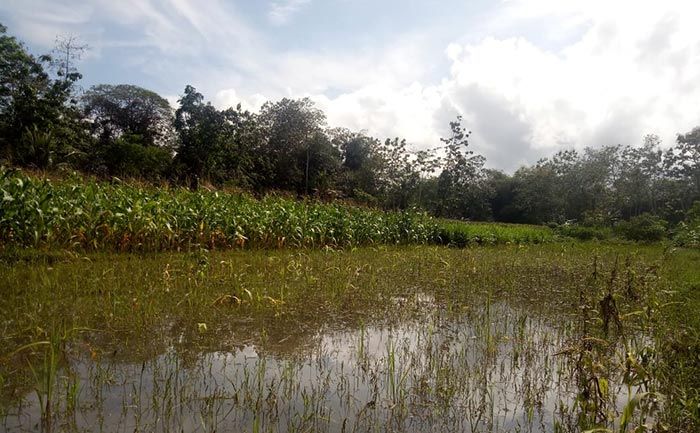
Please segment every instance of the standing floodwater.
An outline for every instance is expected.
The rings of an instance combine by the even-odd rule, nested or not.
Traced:
[[[77,431],[134,432],[391,431],[422,432],[577,431],[583,426],[605,425],[611,428],[654,421],[661,397],[653,376],[641,377],[656,343],[647,332],[643,309],[631,309],[636,304],[657,299],[644,292],[659,279],[629,264],[627,272],[617,261],[599,265],[598,259],[554,264],[545,256],[528,261],[515,249],[486,250],[481,258],[470,252],[424,249],[433,256],[398,250],[348,253],[267,253],[216,261],[198,256],[167,256],[138,260],[96,260],[92,266],[104,278],[83,280],[72,272],[72,261],[48,265],[15,266],[11,272],[17,281],[24,279],[37,294],[64,277],[114,310],[86,307],[84,313],[93,323],[72,327],[59,336],[14,352],[14,364],[4,371],[3,417],[0,431]],[[121,309],[132,313],[124,322],[106,320]],[[631,282],[619,276],[634,270],[637,279]],[[132,282],[152,280],[137,292]],[[634,404],[634,421],[622,416]],[[603,308],[617,309],[609,318],[602,314]],[[505,253],[512,259],[501,267]],[[37,277],[37,268],[45,269],[45,275]]]
[[[322,330],[302,346],[286,345],[284,340],[270,343],[265,351],[249,345],[227,351],[179,354],[174,349],[141,363],[75,359],[70,366],[81,385],[74,415],[64,421],[60,429],[102,431],[371,431],[376,429],[406,431],[509,431],[517,429],[553,431],[556,423],[576,425],[571,413],[577,394],[574,366],[557,352],[574,338],[569,327],[553,327],[545,320],[513,309],[502,303],[448,314],[423,295],[397,301],[397,308],[427,311],[395,324],[374,325],[351,330]],[[31,430],[41,419],[36,399],[30,398],[25,407],[18,408],[5,420],[5,427]],[[616,384],[611,396],[624,403],[623,390]]]

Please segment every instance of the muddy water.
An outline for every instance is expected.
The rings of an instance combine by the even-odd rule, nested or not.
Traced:
[[[605,377],[605,405],[592,411],[581,403],[583,369],[580,355],[575,352],[579,339],[575,317],[555,316],[489,300],[448,309],[435,304],[430,296],[418,294],[405,298],[394,298],[396,317],[384,317],[362,326],[326,325],[301,343],[291,330],[288,336],[279,332],[256,344],[233,345],[227,350],[185,350],[174,344],[165,353],[137,362],[125,355],[94,359],[84,351],[74,351],[58,373],[51,423],[42,423],[38,393],[28,392],[20,404],[7,409],[0,431],[54,431],[155,432],[328,431],[332,432],[373,431],[441,432],[522,431],[574,431],[583,411],[613,418],[627,401],[629,392],[616,372],[597,372],[598,377]],[[609,359],[624,359],[623,341],[604,350]]]

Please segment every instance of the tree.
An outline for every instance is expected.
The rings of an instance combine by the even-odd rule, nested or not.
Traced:
[[[267,151],[264,139],[265,135],[256,114],[242,108],[239,103],[235,109],[231,108],[223,112],[225,123],[222,128],[220,144],[220,166],[217,171],[220,181],[243,188],[251,188],[259,191],[265,188],[265,180],[264,176],[268,171]]]
[[[310,179],[318,174],[311,172],[321,168],[312,166],[312,152],[323,152],[329,155],[333,152],[327,147],[332,146],[328,140],[318,141],[319,135],[324,133],[326,119],[324,113],[315,107],[314,103],[308,98],[296,100],[285,98],[275,103],[267,102],[262,106],[259,118],[262,126],[266,131],[269,160],[269,186],[274,188],[287,189],[293,189],[300,193],[308,194],[313,186]],[[323,146],[319,147],[319,142],[325,142]]]
[[[674,147],[670,155],[670,161],[669,174],[673,177],[686,183],[687,187],[685,195],[686,197],[683,204],[684,210],[689,209],[695,200],[700,200],[700,127],[697,127],[685,134],[679,134],[677,138],[677,143]]]
[[[516,171],[513,177],[515,184],[515,194],[513,202],[513,213],[521,215],[521,222],[538,224],[556,221],[562,222],[564,210],[564,198],[560,195],[556,166],[547,160],[542,160],[531,167],[523,167]]]
[[[25,120],[25,112],[33,113],[37,95],[49,87],[49,78],[39,61],[29,54],[19,42],[13,37],[6,35],[6,27],[0,24],[0,148],[4,157],[11,160],[19,156],[13,147],[17,147],[21,133],[29,127]]]
[[[85,139],[78,112],[71,100],[71,93],[74,82],[80,78],[80,74],[73,73],[61,80],[51,80],[43,65],[51,63],[51,56],[46,55],[36,58],[27,52],[23,45],[13,37],[6,35],[6,28],[0,24],[0,156],[21,165],[30,165],[44,168],[56,162],[67,161],[70,156],[77,153]]]
[[[335,187],[335,179],[340,170],[341,162],[341,155],[339,150],[333,146],[328,136],[323,132],[317,132],[307,144],[306,152],[298,155],[302,158],[296,162],[300,165],[304,164],[305,170],[305,175],[304,188],[306,195],[311,192],[322,194]]]
[[[346,197],[374,204],[378,202],[382,186],[380,176],[382,169],[383,159],[380,154],[381,142],[377,139],[360,132],[355,132],[342,128],[336,128],[327,132],[334,147],[340,151],[342,164],[339,176],[338,185]]]
[[[647,212],[657,213],[660,209],[662,200],[664,202],[662,188],[664,173],[664,160],[663,153],[660,149],[660,139],[654,135],[647,135],[641,147],[626,146],[621,149],[619,157],[619,174],[613,182],[615,201],[614,205],[622,217],[626,219]]]
[[[458,115],[455,121],[450,122],[451,135],[446,138],[441,138],[446,153],[443,166],[437,182],[437,193],[442,199],[435,211],[442,216],[458,218],[469,218],[483,213],[486,204],[484,194],[480,194],[479,189],[482,185],[483,175],[482,170],[486,160],[480,155],[476,155],[468,148],[471,131],[467,131],[462,125],[462,117]]]
[[[204,103],[204,97],[194,87],[187,85],[183,95],[179,100],[180,107],[176,110],[174,125],[179,138],[179,145],[177,149],[176,161],[181,168],[179,173],[188,178],[192,187],[197,187],[200,178],[205,177],[210,178],[216,175],[217,170],[221,165],[218,158],[221,156],[222,140],[225,136],[226,122],[226,117],[209,103]]]
[[[526,217],[522,209],[516,206],[516,195],[518,184],[517,180],[513,177],[501,171],[495,170],[485,170],[485,178],[484,182],[492,193],[490,197],[489,204],[493,220],[502,222],[519,223],[527,222]]]
[[[57,72],[58,77],[67,85],[71,86],[78,80],[82,78],[75,65],[81,59],[83,55],[90,47],[86,44],[81,43],[78,36],[70,34],[66,35],[60,35],[56,37],[55,45],[52,54],[51,65]]]
[[[418,173],[419,179],[417,205],[425,210],[430,206],[431,195],[433,200],[435,199],[434,194],[427,194],[425,190],[434,190],[435,182],[430,181],[436,171],[440,167],[442,160],[437,154],[437,149],[425,149],[414,152],[414,165]],[[426,200],[426,195],[428,196],[428,200]]]
[[[125,84],[115,85],[102,84],[91,87],[82,97],[81,102],[85,115],[91,122],[93,134],[104,142],[109,142],[124,135],[140,136],[142,145],[167,147],[172,145],[174,140],[173,129],[173,112],[168,102],[156,93],[138,86]]]
[[[585,148],[577,167],[579,172],[575,177],[579,179],[578,187],[572,201],[567,203],[571,217],[581,221],[592,218],[597,221],[604,221],[611,222],[618,217],[617,213],[612,204],[613,200],[612,187],[620,174],[620,146],[605,146],[598,148]]]
[[[103,149],[100,156],[109,174],[119,176],[136,177],[153,180],[162,179],[168,176],[172,159],[172,149],[155,146],[144,146],[142,136],[125,134],[111,142]]]
[[[368,164],[371,157],[372,147],[374,143],[375,139],[366,136],[360,133],[355,133],[349,130],[342,128],[337,128],[329,131],[332,143],[342,152],[342,164],[345,169],[352,171],[357,171]]]
[[[173,156],[175,138],[173,127],[173,112],[168,102],[156,93],[137,86],[125,84],[115,85],[102,84],[91,87],[80,99],[82,112],[88,123],[92,137],[96,140],[96,144],[91,150],[92,157],[89,166],[92,171],[105,174],[159,179],[166,176]]]
[[[378,155],[380,163],[378,167],[379,178],[382,189],[383,200],[385,207],[393,209],[405,209],[410,206],[418,185],[420,178],[419,173],[414,165],[410,154],[407,150],[407,144],[406,140],[397,137],[393,139],[386,139],[383,145],[378,148]]]

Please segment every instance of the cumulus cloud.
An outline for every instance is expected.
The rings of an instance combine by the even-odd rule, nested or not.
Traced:
[[[464,116],[466,126],[473,131],[472,142],[474,148],[486,156],[491,166],[511,170],[563,148],[620,144],[639,144],[646,133],[658,133],[667,144],[672,143],[676,134],[700,124],[696,103],[700,97],[700,29],[692,18],[700,15],[700,9],[691,2],[626,3],[626,9],[618,5],[611,10],[608,3],[592,2],[590,9],[577,2],[536,2],[525,14],[524,2],[509,2],[502,16],[491,24],[507,35],[506,28],[516,29],[526,21],[536,22],[551,34],[561,34],[558,20],[548,21],[555,17],[566,17],[566,21],[583,27],[579,35],[563,44],[537,44],[526,36],[487,37],[472,43],[448,45],[444,54],[451,63],[450,71],[439,84],[410,86],[392,90],[367,86],[334,98],[317,98],[330,114],[329,119],[386,136],[401,135],[420,146],[436,145],[438,136],[446,134],[448,122],[458,113]]]
[[[0,4],[0,13],[9,13],[13,20],[11,32],[31,42],[50,46],[56,33],[81,33],[94,46],[126,51],[132,57],[118,61],[164,85],[161,91],[170,95],[190,82],[221,108],[240,104],[255,111],[266,99],[310,96],[326,111],[330,125],[363,130],[380,138],[403,136],[416,148],[440,145],[439,138],[449,133],[448,123],[460,114],[472,135],[473,148],[486,156],[491,166],[511,170],[562,148],[639,143],[646,133],[657,133],[670,145],[678,132],[685,132],[700,124],[697,103],[700,99],[700,30],[696,17],[700,15],[700,4],[688,0],[642,1],[507,0],[497,5],[478,27],[441,39],[437,50],[434,32],[418,28],[336,49],[331,41],[316,49],[270,42],[271,29],[255,25],[229,1],[211,0],[204,9],[193,0],[97,0],[88,3],[77,0],[9,0]],[[303,8],[311,9],[319,5],[308,0],[274,0],[260,12],[270,25],[283,25]]]
[[[434,143],[439,143],[439,137],[436,132],[436,127],[434,123],[433,114],[440,106],[440,95],[434,86],[425,87],[415,81],[412,85],[402,88],[393,88],[382,85],[369,85],[350,93],[343,94],[335,98],[331,98],[321,95],[312,96],[324,110],[328,117],[329,124],[336,126],[342,126],[357,130],[365,130],[384,138],[399,136],[409,139],[414,145],[418,144],[424,147]]]
[[[240,96],[234,88],[228,88],[217,92],[212,102],[217,108],[222,109],[235,108],[239,103],[242,109],[254,112],[259,111],[262,106],[268,99],[263,94],[255,94],[247,96]]]

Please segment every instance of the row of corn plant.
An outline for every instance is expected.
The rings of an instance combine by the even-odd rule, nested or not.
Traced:
[[[193,191],[181,188],[151,188],[120,183],[96,182],[79,178],[55,181],[31,176],[16,170],[0,169],[0,239],[4,244],[24,247],[122,251],[155,251],[189,249],[195,247],[218,248],[251,247],[255,248],[316,247],[326,246],[343,247],[373,244],[432,243],[462,246],[473,243],[540,242],[554,236],[545,228],[522,228],[514,226],[478,225],[439,221],[419,212],[385,212],[340,204],[306,201],[270,196],[259,200],[242,194],[203,190]]]

